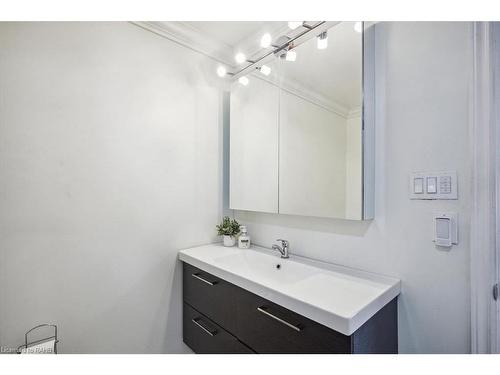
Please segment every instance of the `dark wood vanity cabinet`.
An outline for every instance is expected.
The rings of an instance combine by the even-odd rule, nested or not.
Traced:
[[[250,348],[241,342],[234,336],[193,308],[184,302],[183,313],[183,333],[184,341],[195,353],[206,354],[217,354],[221,353],[230,354],[236,354],[255,353]]]
[[[397,303],[396,298],[385,306],[356,331],[352,335],[347,336],[318,323],[188,264],[183,264],[183,296],[184,300],[183,325],[183,340],[196,353],[219,353],[223,354],[236,353],[325,353],[338,354],[361,353],[397,353]]]

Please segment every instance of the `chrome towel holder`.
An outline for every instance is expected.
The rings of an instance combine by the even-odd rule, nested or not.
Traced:
[[[20,354],[22,353],[23,349],[27,351],[29,347],[49,341],[54,340],[54,354],[57,354],[57,343],[59,342],[58,338],[57,325],[53,324],[41,324],[32,328],[25,333],[25,344],[20,346],[17,350],[17,353]],[[53,335],[45,338],[32,341],[28,341],[28,337],[30,333],[43,327],[53,327],[54,331]]]

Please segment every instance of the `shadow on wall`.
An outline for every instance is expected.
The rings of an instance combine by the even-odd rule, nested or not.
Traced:
[[[165,348],[165,353],[173,354],[192,353],[191,349],[187,347],[182,340],[182,316],[183,312],[182,291],[182,261],[176,260],[174,268],[172,282],[169,284],[171,289],[169,295],[168,303],[167,320],[165,329],[164,342],[162,346]],[[178,338],[178,340],[171,340],[172,337]],[[156,320],[161,320],[161,315]]]
[[[189,353],[189,348],[182,342],[182,265],[177,259],[177,252],[169,252],[168,256],[160,258],[145,273],[137,263],[137,271],[145,275],[138,279],[127,289],[110,291],[104,288],[96,292],[102,294],[100,298],[113,300],[112,306],[93,314],[91,309],[78,317],[72,316],[73,323],[64,330],[62,334],[66,333],[67,340],[61,339],[61,353],[78,353],[141,354],[166,353],[170,354]],[[75,326],[75,317],[79,324]],[[138,264],[142,261],[137,259]]]
[[[134,334],[129,336],[129,340],[138,340],[136,344],[125,343],[123,348],[118,352],[142,353],[149,354],[156,353],[179,354],[192,352],[182,341],[182,264],[177,258],[177,251],[169,254],[169,259],[165,259],[157,264],[148,272],[146,277],[135,290],[123,297],[123,302],[132,301],[132,309],[136,310],[136,314],[141,317],[139,321],[149,323],[149,327],[131,327]],[[151,290],[150,286],[159,283],[165,287]],[[115,334],[119,331],[116,326],[113,330]],[[113,348],[120,345],[119,343],[114,343]],[[132,326],[136,322],[129,322]],[[172,255],[176,259],[170,259]],[[165,281],[165,275],[169,276]],[[129,328],[124,326],[125,331]]]
[[[273,225],[283,227],[315,231],[360,237],[364,237],[370,226],[373,221],[364,221],[311,217],[297,216],[291,215],[264,213],[258,213],[247,211],[237,211],[236,219],[246,222]]]

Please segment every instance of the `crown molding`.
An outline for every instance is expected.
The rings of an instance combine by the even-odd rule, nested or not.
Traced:
[[[289,79],[283,79],[282,81],[281,88],[288,92],[300,97],[305,100],[322,107],[327,110],[341,116],[345,118],[350,118],[350,110],[345,106],[325,96],[318,93],[295,80]]]
[[[256,78],[267,82],[289,93],[313,104],[319,106],[328,111],[338,115],[346,119],[355,117],[361,113],[359,107],[350,110],[343,105],[306,87],[297,81],[289,78],[281,78],[279,85],[271,79],[254,73],[251,78]]]
[[[227,66],[231,70],[235,71],[241,68],[234,61],[234,55],[241,50],[250,59],[260,58],[265,50],[260,45],[260,40],[264,32],[270,32],[273,42],[283,35],[291,37],[298,31],[290,30],[285,22],[274,27],[264,27],[260,30],[249,35],[239,42],[234,46],[229,45],[205,34],[187,22],[179,21],[136,21],[130,23],[163,37],[206,56]]]
[[[175,21],[162,22],[154,21],[142,21],[138,22],[130,22],[133,24],[179,44],[202,54],[210,58],[226,65],[231,68],[235,68],[233,60],[233,48],[226,44],[215,39],[205,35],[185,22]]]
[[[135,25],[204,55],[214,60],[226,65],[230,69],[236,69],[233,58],[235,52],[239,50],[244,51],[246,55],[251,57],[263,50],[260,46],[260,40],[263,31],[269,32],[274,40],[282,35],[289,35],[290,33],[288,26],[284,24],[269,30],[262,30],[250,35],[237,44],[234,48],[211,37],[205,35],[197,29],[193,27],[186,22],[176,21],[161,22],[157,21],[147,21],[142,22],[130,22]],[[282,79],[280,87],[284,90],[288,92],[345,118],[357,117],[360,113],[360,108],[350,109],[341,104],[314,91],[295,80],[289,79]],[[255,76],[268,82],[275,85],[272,81],[263,77]]]
[[[254,57],[264,49],[260,45],[260,40],[264,32],[269,32],[274,42],[280,35],[289,35],[290,31],[286,23],[277,27],[260,30],[247,36],[236,45],[232,46],[206,35],[199,30],[192,26],[188,22],[178,21],[137,21],[131,23],[146,30],[168,39],[195,51],[203,54],[219,62],[224,64],[234,71],[238,68],[234,61],[234,56],[238,51],[242,51],[250,58]]]
[[[354,108],[350,110],[349,111],[347,117],[349,119],[359,117],[362,115],[362,110],[361,106]]]

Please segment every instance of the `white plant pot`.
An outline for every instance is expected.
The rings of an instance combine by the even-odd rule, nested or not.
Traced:
[[[236,237],[227,235],[224,235],[223,238],[223,242],[224,246],[229,247],[231,247],[235,245],[236,241]]]

